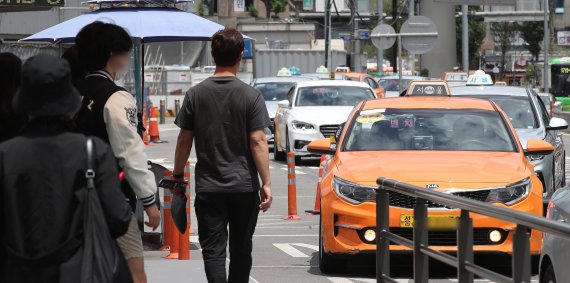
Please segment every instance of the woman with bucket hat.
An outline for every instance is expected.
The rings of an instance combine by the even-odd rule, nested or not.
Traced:
[[[12,104],[15,112],[29,117],[29,122],[19,136],[0,144],[0,282],[84,282],[72,279],[74,275],[81,276],[85,269],[81,267],[83,257],[79,252],[86,247],[84,239],[86,234],[84,225],[90,218],[83,217],[85,200],[82,196],[87,189],[90,180],[94,180],[95,188],[94,193],[100,201],[103,218],[113,238],[119,237],[127,231],[131,215],[129,207],[119,189],[118,173],[114,156],[107,144],[97,138],[91,138],[93,148],[91,157],[95,175],[88,174],[87,136],[73,132],[71,118],[80,107],[80,95],[72,85],[69,65],[65,60],[49,55],[37,55],[27,60],[22,69],[22,85]],[[109,282],[93,278],[94,282]],[[126,264],[122,271],[128,275]],[[112,237],[109,246],[114,245]]]

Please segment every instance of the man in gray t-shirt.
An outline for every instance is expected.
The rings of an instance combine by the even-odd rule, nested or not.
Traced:
[[[197,162],[195,172],[196,197],[195,202],[199,239],[204,259],[207,278],[210,283],[227,282],[248,283],[251,266],[252,237],[255,230],[259,210],[267,211],[272,203],[268,148],[264,129],[270,125],[270,121],[263,97],[258,91],[236,78],[236,74],[241,61],[244,44],[242,35],[235,29],[227,28],[216,33],[212,39],[212,55],[216,64],[216,71],[213,76],[189,90],[175,122],[181,128],[176,148],[174,178],[179,180],[183,179],[183,169],[191,151],[193,141],[196,146]],[[230,259],[229,277],[226,276],[226,248],[228,240],[228,224]]]

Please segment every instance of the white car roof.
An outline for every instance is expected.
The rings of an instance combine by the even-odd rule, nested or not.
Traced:
[[[420,76],[413,76],[403,75],[402,78],[403,79],[421,80],[429,80],[429,78]],[[391,76],[385,76],[377,78],[379,80],[388,79],[392,80],[395,79],[399,79],[399,76],[389,75]]]
[[[478,95],[488,95],[511,96],[527,96],[528,94],[527,89],[523,87],[501,86],[458,86],[454,87],[451,87],[451,96],[458,95],[471,95],[469,96]]]
[[[274,77],[264,77],[255,79],[255,84],[262,83],[266,83],[285,82],[299,82],[315,80],[317,79],[315,77],[303,76],[278,77],[276,76]]]
[[[313,81],[310,81],[298,82],[297,85],[298,88],[303,87],[309,87],[330,86],[349,86],[367,88],[371,89],[369,85],[363,82],[356,81],[342,80],[317,80]]]

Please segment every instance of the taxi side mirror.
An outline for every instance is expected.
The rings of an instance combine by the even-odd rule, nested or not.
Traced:
[[[552,131],[560,130],[564,130],[568,128],[568,124],[567,121],[561,118],[555,117],[553,117],[549,122],[549,123],[546,127],[547,130],[554,130]]]
[[[333,149],[330,138],[323,138],[321,139],[315,140],[310,143],[309,144],[307,148],[309,152],[320,155],[327,154],[334,154],[336,150],[334,149]]]
[[[290,106],[290,104],[288,100],[283,100],[278,102],[278,106],[282,108],[289,108]]]
[[[532,139],[527,141],[527,148],[525,152],[524,151],[525,156],[532,155],[547,155],[553,152],[554,148],[552,144],[543,140]]]

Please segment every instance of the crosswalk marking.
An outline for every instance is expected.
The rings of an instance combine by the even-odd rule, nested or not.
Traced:
[[[274,246],[292,257],[299,258],[309,258],[310,256],[302,252],[298,249],[293,246],[301,247],[309,249],[316,251],[318,251],[318,246],[302,243],[273,243]]]

